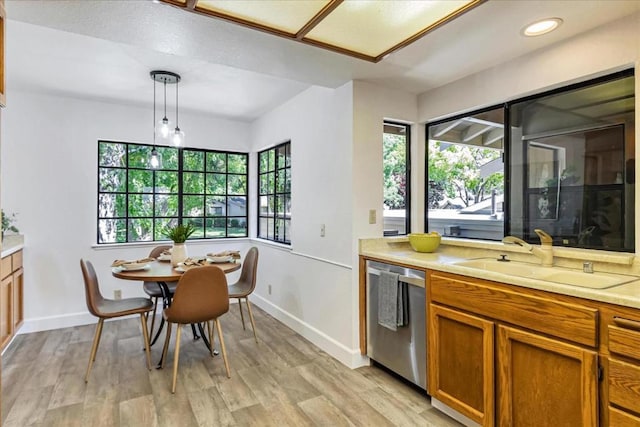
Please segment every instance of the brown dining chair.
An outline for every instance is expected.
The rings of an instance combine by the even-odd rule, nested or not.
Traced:
[[[177,324],[177,330],[175,346],[173,368],[172,393],[175,393],[180,348],[181,330],[183,325],[213,321],[218,333],[221,350],[227,375],[230,379],[230,371],[219,317],[229,311],[229,300],[227,282],[224,271],[215,266],[203,266],[189,269],[184,274],[179,281],[170,307],[164,309],[163,314],[164,318],[167,322],[167,332],[163,350],[162,362],[161,366],[164,367],[173,324]],[[213,343],[214,333],[213,326],[209,325],[210,352],[213,357]]]
[[[91,314],[99,318],[93,342],[88,366],[85,377],[87,383],[92,366],[95,360],[97,351],[100,341],[104,320],[136,314],[140,315],[148,369],[151,370],[150,346],[146,320],[146,314],[152,309],[153,305],[150,299],[137,297],[135,298],[126,298],[118,300],[105,299],[100,292],[98,280],[93,266],[91,262],[81,259],[80,263],[85,285],[86,304],[88,309]]]
[[[151,324],[149,330],[149,334],[150,338],[153,338],[156,314],[159,299],[163,297],[160,285],[156,282],[145,281],[143,284],[143,291],[151,298],[154,303],[153,309],[151,313]],[[151,258],[157,258],[165,251],[171,249],[171,245],[161,245],[153,248],[148,256]],[[170,295],[167,296],[171,298],[174,293],[178,282],[166,282]]]
[[[255,247],[251,247],[247,253],[244,260],[240,277],[238,281],[229,286],[229,298],[237,298],[240,311],[243,329],[246,330],[243,312],[242,309],[242,299],[244,299],[246,303],[256,343],[258,342],[254,319],[250,303],[248,297],[254,290],[256,285],[256,276],[258,261],[258,249]]]

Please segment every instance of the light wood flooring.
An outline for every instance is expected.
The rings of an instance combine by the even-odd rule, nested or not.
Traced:
[[[428,396],[377,367],[367,367],[351,370],[258,308],[254,309],[260,343],[255,344],[249,323],[245,332],[242,328],[237,305],[233,304],[229,313],[221,318],[231,369],[231,379],[226,378],[222,356],[210,357],[203,344],[192,339],[190,328],[183,330],[178,381],[175,396],[170,393],[174,341],[164,370],[147,371],[138,318],[106,322],[100,347],[88,384],[83,380],[95,327],[91,325],[17,336],[2,357],[2,426],[132,426],[136,427],[155,426],[421,426],[449,427],[460,425],[432,407]],[[152,359],[155,364],[161,355],[161,339],[152,347]]]

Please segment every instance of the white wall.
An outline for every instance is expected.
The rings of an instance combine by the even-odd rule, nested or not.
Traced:
[[[96,238],[97,141],[101,139],[147,143],[152,142],[152,108],[148,109],[40,94],[12,91],[10,104],[3,112],[2,141],[2,206],[5,212],[17,212],[18,226],[25,239],[24,263],[25,267],[25,324],[20,332],[52,328],[95,321],[87,314],[79,258],[86,258],[94,263],[104,295],[111,296],[116,288],[123,289],[123,296],[144,295],[138,282],[127,282],[111,277],[109,266],[114,259],[145,257],[154,244],[94,249]],[[249,124],[183,113],[179,117],[190,147],[249,151]],[[190,245],[191,253],[205,253],[210,249],[219,248],[245,250],[249,243],[246,239]],[[228,278],[233,280],[238,272]]]
[[[292,243],[290,248],[258,241],[260,252],[258,282],[256,290],[257,304],[345,363],[350,364],[354,356],[352,323],[353,303],[351,273],[352,246],[351,159],[352,85],[348,84],[335,90],[317,87],[312,87],[254,122],[251,129],[252,151],[258,151],[291,139],[292,161]],[[325,223],[326,237],[320,237],[320,225]],[[272,294],[267,292],[271,284]]]

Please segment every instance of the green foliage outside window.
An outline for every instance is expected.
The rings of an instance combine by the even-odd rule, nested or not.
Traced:
[[[139,144],[98,141],[98,243],[117,243],[141,241],[166,240],[163,230],[181,224],[188,225],[194,229],[191,239],[208,238],[243,237],[248,236],[246,205],[247,201],[248,157],[247,153],[235,153],[171,147],[156,147],[162,160],[160,169],[152,169],[147,165],[152,146]]]

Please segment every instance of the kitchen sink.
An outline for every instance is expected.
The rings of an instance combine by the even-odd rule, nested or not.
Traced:
[[[480,258],[451,263],[453,265],[519,277],[587,288],[598,289],[604,289],[620,285],[640,279],[634,276],[631,276],[601,272],[587,273],[577,270],[568,269],[559,267],[543,267],[538,264],[516,261],[501,261],[491,258]]]

